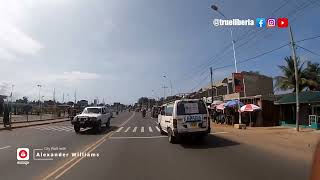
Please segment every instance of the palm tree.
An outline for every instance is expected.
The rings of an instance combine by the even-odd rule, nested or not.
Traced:
[[[307,65],[306,70],[305,68],[304,73],[306,77],[306,84],[309,89],[309,90],[313,91],[314,90],[320,90],[320,67],[319,63],[314,63],[308,62]]]
[[[275,87],[276,85],[276,88],[283,90],[293,89],[293,92],[295,92],[295,71],[293,58],[291,56],[289,57],[285,57],[286,64],[285,66],[283,65],[279,66],[283,74],[283,76],[279,76],[275,77],[276,82]],[[303,68],[304,67],[304,63],[301,64],[299,57],[297,60],[298,75],[299,81],[298,80],[299,86],[299,92],[303,90],[306,86],[306,83],[305,72]]]

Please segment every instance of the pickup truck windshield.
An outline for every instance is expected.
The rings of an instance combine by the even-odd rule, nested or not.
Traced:
[[[204,103],[200,101],[192,101],[186,102],[188,101],[181,101],[183,102],[179,102],[177,106],[177,115],[182,115],[199,114],[205,114],[207,113],[206,108]]]
[[[84,110],[84,113],[97,113],[95,114],[101,113],[101,109],[99,108],[86,108],[88,109]]]

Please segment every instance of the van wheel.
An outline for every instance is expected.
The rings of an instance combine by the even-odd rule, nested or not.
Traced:
[[[160,128],[160,133],[161,135],[165,135],[166,134],[162,129],[160,125],[161,124],[158,124],[159,130]]]
[[[169,127],[168,132],[168,139],[170,143],[175,144],[177,140],[175,136],[174,137],[172,131]]]

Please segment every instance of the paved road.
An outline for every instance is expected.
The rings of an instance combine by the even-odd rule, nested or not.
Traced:
[[[246,180],[255,179],[307,179],[310,165],[257,149],[248,145],[240,144],[229,139],[224,138],[222,132],[215,132],[204,141],[200,143],[185,139],[181,144],[169,144],[166,136],[161,136],[156,125],[155,119],[141,118],[141,114],[124,112],[112,120],[112,127],[97,135],[90,129],[85,130],[80,134],[75,134],[69,123],[63,123],[19,129],[10,132],[0,131],[0,166],[1,179],[28,179],[32,178],[65,179],[128,179],[132,180],[151,179],[220,179],[242,179]],[[91,153],[97,153],[100,157],[74,158],[70,157],[58,160],[46,161],[30,160],[30,165],[16,165],[16,148],[26,145],[31,148],[42,148],[46,146],[55,146],[66,147],[69,152],[81,151],[86,148]],[[11,147],[1,149],[7,146]]]

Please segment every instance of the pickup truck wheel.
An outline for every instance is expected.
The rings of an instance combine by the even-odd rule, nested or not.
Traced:
[[[110,120],[109,118],[106,124],[106,127],[109,128],[110,126]]]
[[[100,133],[102,128],[101,127],[101,122],[97,123],[97,124],[94,128],[94,129],[96,133]]]
[[[74,128],[75,132],[78,133],[80,132],[80,126],[76,124],[75,123]]]
[[[173,136],[173,133],[170,127],[168,130],[168,139],[170,143],[175,144],[177,140],[175,136]]]

